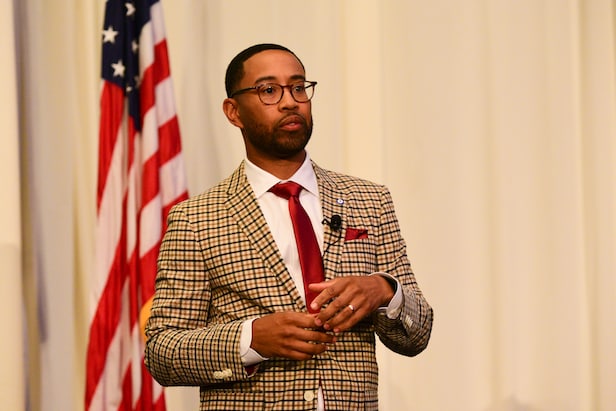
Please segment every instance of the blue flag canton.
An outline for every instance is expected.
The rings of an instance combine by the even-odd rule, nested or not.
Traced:
[[[105,16],[102,34],[102,79],[115,84],[123,90],[129,101],[129,113],[133,119],[136,128],[140,130],[139,107],[139,87],[140,83],[139,56],[139,41],[143,28],[150,20],[150,7],[158,0],[107,0],[105,8]]]

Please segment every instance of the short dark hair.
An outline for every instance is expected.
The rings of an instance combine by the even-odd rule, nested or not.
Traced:
[[[281,45],[268,43],[256,44],[242,51],[232,59],[227,68],[225,78],[225,86],[227,97],[230,97],[238,85],[245,74],[243,66],[244,62],[254,55],[267,50],[280,50],[285,51],[295,56],[303,68],[304,66],[300,59],[289,49]]]

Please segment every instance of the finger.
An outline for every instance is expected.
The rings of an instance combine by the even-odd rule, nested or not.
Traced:
[[[317,283],[309,284],[309,290],[314,291],[320,293],[315,297],[310,306],[313,310],[317,311],[330,301],[337,296],[336,284],[340,282],[340,279],[333,280]]]
[[[358,310],[353,304],[350,304],[343,310],[327,324],[328,328],[332,329],[334,333],[339,333],[347,330],[351,328],[356,324],[362,319],[364,315],[362,310]]]
[[[315,314],[308,313],[302,312],[297,312],[293,314],[292,323],[288,324],[292,325],[301,329],[314,329],[315,327],[314,318]]]
[[[292,338],[303,343],[303,342],[307,342],[313,344],[331,345],[335,343],[336,337],[332,332],[326,332],[322,327],[318,329],[311,328],[309,329],[302,329],[297,331]]]
[[[315,315],[317,314],[313,314],[302,312],[284,312],[285,317],[285,321],[275,325],[279,328],[282,328],[286,326],[290,326],[299,329],[303,329],[307,330],[312,329],[318,329],[322,330],[321,326],[315,324]],[[271,328],[270,330],[270,331],[275,328]]]
[[[298,343],[281,349],[279,354],[275,356],[297,360],[307,360],[326,351],[328,349],[328,345],[322,344],[317,344],[306,342],[298,342]]]
[[[326,330],[332,330],[334,326],[347,319],[352,313],[348,306],[350,299],[348,300],[344,297],[341,296],[331,301],[330,304],[316,315],[315,322],[317,325],[322,327]]]
[[[309,284],[309,286],[310,290],[319,292],[323,290],[329,286],[337,281],[338,280],[327,280],[329,281],[324,281],[316,283],[313,283]]]
[[[337,312],[335,316],[328,320],[323,326],[324,329],[329,330],[333,330],[334,333],[338,333],[347,329],[354,325],[362,318],[360,313],[357,312],[357,308],[352,304],[348,304]]]
[[[335,342],[335,338],[333,335],[322,332],[314,332],[308,331],[305,333],[301,333],[295,338],[284,340],[280,349],[280,356],[297,359],[307,359],[324,352]]]

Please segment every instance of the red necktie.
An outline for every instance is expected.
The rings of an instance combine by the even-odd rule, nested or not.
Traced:
[[[272,187],[269,191],[278,196],[288,200],[288,206],[298,250],[299,257],[302,273],[307,306],[309,312],[319,312],[310,308],[310,303],[319,294],[308,290],[308,284],[320,282],[324,280],[324,274],[323,263],[317,239],[308,215],[300,203],[299,199],[299,195],[302,190],[302,186],[294,182],[287,182],[285,183],[279,183]]]

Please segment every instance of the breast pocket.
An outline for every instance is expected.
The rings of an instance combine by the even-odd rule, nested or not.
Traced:
[[[341,275],[345,276],[356,275],[367,275],[377,271],[377,247],[372,237],[368,234],[367,230],[358,230],[350,235],[347,229],[347,235],[351,238],[345,239],[341,259]]]

